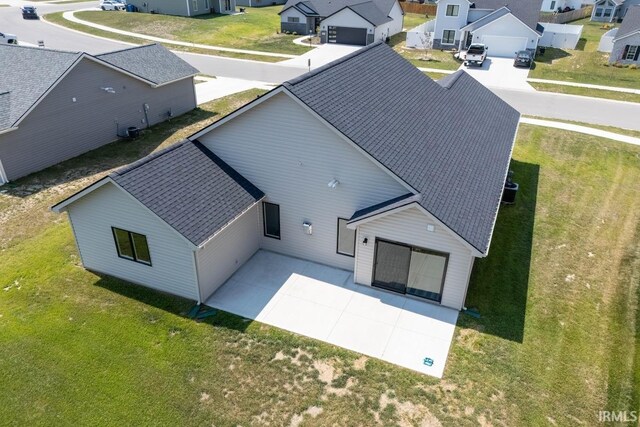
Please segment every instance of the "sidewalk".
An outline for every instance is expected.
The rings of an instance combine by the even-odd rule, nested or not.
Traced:
[[[595,136],[635,145],[640,145],[640,138],[628,136],[593,128],[564,122],[536,119],[525,117],[521,117],[520,122],[521,123],[553,128],[571,131]]]
[[[276,86],[263,82],[221,77],[212,78],[201,76],[196,76],[195,80],[204,82],[195,84],[196,97],[198,105],[233,94],[256,88],[256,89],[271,90]]]
[[[193,43],[166,39],[153,36],[136,33],[117,29],[83,20],[75,17],[75,12],[88,11],[96,11],[101,10],[96,8],[89,8],[72,11],[63,12],[63,18],[73,22],[106,31],[131,37],[144,39],[160,43],[176,45],[190,47],[194,47],[207,50],[231,52],[237,53],[281,58],[286,59],[293,59],[298,57],[295,55],[283,54],[249,50],[231,48]]]
[[[533,83],[539,83],[559,85],[569,86],[576,87],[581,87],[599,90],[603,90],[619,92],[635,94],[640,94],[640,89],[636,89],[617,87],[598,85],[579,83],[563,81],[559,81],[542,79],[532,78],[528,78],[527,81]]]

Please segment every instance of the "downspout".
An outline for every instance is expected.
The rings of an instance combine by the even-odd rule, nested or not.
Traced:
[[[187,11],[187,16],[191,17],[191,13],[189,5],[189,0],[184,0],[186,1]]]
[[[198,305],[202,304],[202,296],[200,282],[198,266],[197,258],[197,254],[198,248],[197,248],[193,250],[193,262],[195,275],[197,291],[198,291],[198,298],[197,303]]]

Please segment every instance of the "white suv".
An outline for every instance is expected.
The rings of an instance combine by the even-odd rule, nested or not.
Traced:
[[[100,2],[100,8],[103,10],[124,10],[124,7],[125,8],[123,4],[119,2],[106,0],[104,0]]]

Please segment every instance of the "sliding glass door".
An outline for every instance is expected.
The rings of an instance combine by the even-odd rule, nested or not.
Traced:
[[[378,287],[435,301],[440,302],[448,263],[448,254],[402,244],[390,242],[377,239],[376,243],[373,286]]]

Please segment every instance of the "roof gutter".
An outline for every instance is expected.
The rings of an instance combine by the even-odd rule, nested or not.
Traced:
[[[19,128],[16,126],[12,127],[11,127],[0,130],[0,134],[2,134],[9,133],[9,132],[17,130]]]

